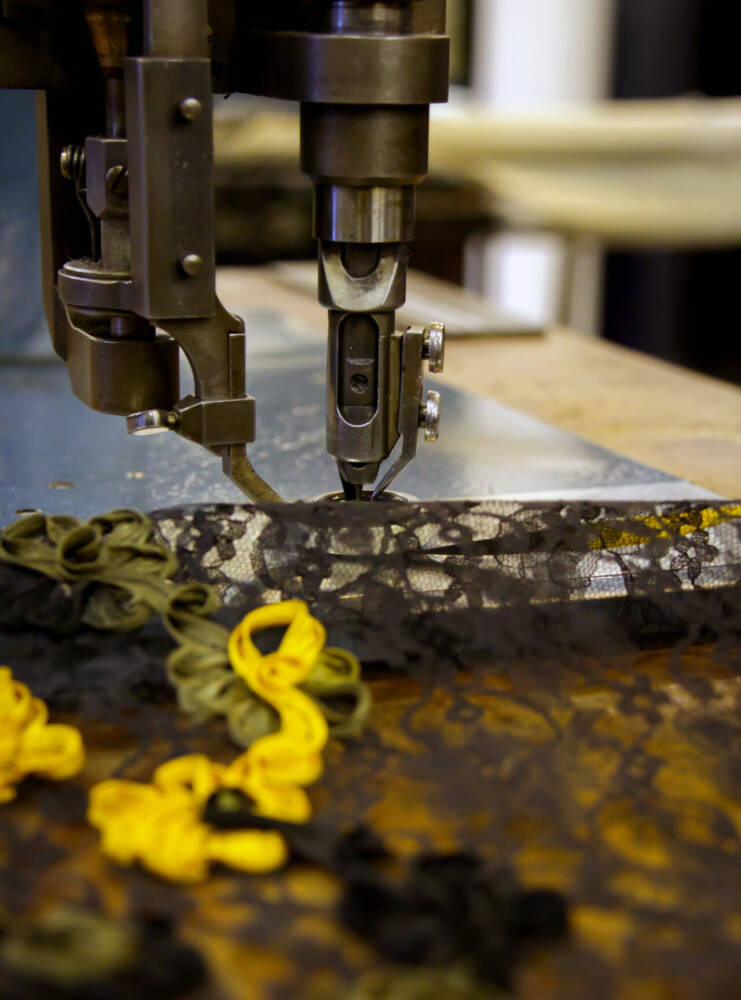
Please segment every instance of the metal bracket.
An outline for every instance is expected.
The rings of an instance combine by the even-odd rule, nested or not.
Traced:
[[[193,370],[199,397],[187,396],[171,409],[154,409],[129,415],[127,422],[129,432],[135,434],[171,430],[206,447],[221,457],[225,474],[254,502],[278,502],[282,499],[259,475],[251,464],[246,452],[246,444],[255,438],[255,399],[245,394],[245,337],[242,320],[228,313],[217,299],[217,313],[213,319],[193,321],[174,321],[168,326],[186,353]]]
[[[128,216],[128,144],[126,138],[88,137],[85,144],[85,159],[87,202],[94,215],[101,219],[124,217]]]
[[[402,443],[402,451],[374,489],[371,497],[372,501],[382,494],[403,469],[413,460],[416,455],[420,408],[422,404],[423,382],[423,374],[422,367],[425,330],[419,327],[410,327],[402,336],[400,392],[399,405],[398,428]]]
[[[129,131],[129,173],[131,236],[131,261],[135,298],[134,311],[150,319],[207,318],[215,314],[212,101],[209,59],[127,58],[125,62],[126,102]]]
[[[441,323],[432,323],[426,327],[410,327],[402,336],[398,429],[402,444],[401,452],[374,489],[370,499],[374,500],[382,495],[391,483],[416,456],[418,429],[424,427],[425,441],[432,442],[437,441],[440,413],[440,394],[434,390],[428,391],[426,404],[422,402],[423,392],[423,361],[427,360],[430,371],[441,372],[443,368],[445,329]]]
[[[255,440],[255,398],[250,396],[233,399],[211,400],[200,400],[190,395],[180,400],[174,411],[177,421],[174,428],[184,437],[210,448],[223,445],[242,444]]]

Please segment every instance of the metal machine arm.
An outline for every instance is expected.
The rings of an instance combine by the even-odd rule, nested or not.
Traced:
[[[427,173],[429,103],[448,99],[448,39],[444,36],[445,4],[436,0],[335,0],[314,4],[300,31],[274,25],[247,33],[245,68],[239,89],[301,101],[301,164],[315,186],[314,232],[319,246],[319,299],[329,312],[327,423],[327,448],[336,459],[346,497],[378,496],[415,454],[418,423],[427,422],[427,440],[435,440],[439,398],[424,409],[421,398],[422,352],[409,350],[408,336],[395,333],[395,311],[405,302],[408,246],[414,235],[415,187]],[[442,371],[444,331],[439,327],[425,331],[432,370]],[[394,463],[373,492],[364,490],[377,480],[381,463],[390,455],[401,435],[403,460]],[[402,378],[403,363],[408,367],[415,356],[416,369]],[[413,405],[413,433],[409,416]]]
[[[364,498],[401,435],[403,450],[372,493],[377,496],[414,454],[420,420],[429,439],[436,438],[438,402],[422,403],[422,359],[427,356],[432,370],[442,368],[443,332],[440,327],[396,333],[395,310],[404,302],[408,244],[413,236],[415,186],[427,172],[429,102],[446,100],[448,43],[444,35],[444,0],[289,0],[270,6],[224,0],[24,0],[2,0],[0,51],[21,51],[0,72],[0,85],[35,86],[49,92],[40,102],[41,193],[47,313],[55,349],[66,360],[75,394],[96,410],[125,415],[132,434],[172,429],[221,455],[226,472],[255,500],[277,499],[246,459],[246,444],[254,439],[254,400],[245,394],[244,326],[217,301],[214,281],[212,91],[235,90],[301,101],[302,167],[315,184],[315,232],[319,245],[319,296],[329,311],[327,440],[348,498]],[[194,373],[195,395],[179,399],[178,356],[182,347]],[[29,67],[29,53],[39,50],[36,68]]]

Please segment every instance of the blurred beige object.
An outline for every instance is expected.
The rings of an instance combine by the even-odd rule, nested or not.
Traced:
[[[545,229],[575,236],[587,235],[612,245],[717,246],[741,242],[741,100],[682,99],[655,101],[604,102],[585,107],[554,109],[538,113],[492,115],[473,107],[468,113],[437,118],[432,127],[430,157],[437,168],[482,183],[494,195],[498,213],[511,226]]]
[[[297,112],[281,111],[248,110],[243,114],[236,114],[229,106],[228,100],[214,117],[214,139],[216,164],[220,166],[236,166],[278,159],[284,157],[297,163],[299,155],[299,120]],[[245,108],[244,102],[240,101],[236,106],[240,111]]]
[[[476,160],[494,157],[539,158],[557,156],[668,156],[741,154],[741,99],[682,98],[662,100],[608,101],[586,106],[555,106],[539,112],[497,113],[471,102],[434,109],[431,124],[431,162],[465,166],[473,156]],[[244,156],[269,158],[278,155],[299,155],[299,117],[291,110],[265,110],[262,104],[244,114],[245,104],[225,102],[218,110],[215,123],[216,156],[219,162],[239,162]]]
[[[553,230],[566,235],[588,235],[610,245],[713,246],[733,245],[741,242],[741,154],[707,157],[638,158],[630,155],[597,160],[585,156],[555,159],[547,163],[500,161],[470,165],[460,171],[469,179],[478,180],[496,195],[498,212],[509,226]]]
[[[610,244],[716,246],[741,242],[741,100],[680,99],[660,101],[605,102],[586,108],[554,108],[537,114],[493,114],[475,106],[445,110],[432,118],[430,160],[433,170],[479,182],[492,194],[492,213],[509,226],[554,230],[572,236],[588,235]],[[216,122],[216,161],[231,164],[285,156],[298,158],[299,144],[298,118],[293,113],[260,111],[245,118],[225,117]]]
[[[607,101],[581,106],[554,106],[543,110],[515,113],[493,112],[475,104],[445,107],[432,116],[430,162],[439,161],[465,165],[471,158],[512,157],[516,158],[645,156],[669,157],[691,155],[710,156],[731,153],[741,154],[741,99],[678,98],[665,100]]]

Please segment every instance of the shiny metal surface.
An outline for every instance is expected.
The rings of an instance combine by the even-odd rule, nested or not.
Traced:
[[[340,33],[353,33],[357,32],[382,34],[387,33],[401,33],[411,31],[412,21],[411,14],[412,0],[397,0],[391,3],[369,3],[362,0],[332,0],[328,13],[328,30]]]
[[[414,235],[415,192],[413,187],[382,187],[378,186],[358,187],[319,184],[316,188],[315,197],[314,234],[318,239],[327,241],[373,244],[411,241]]]
[[[434,374],[442,373],[444,368],[445,342],[446,331],[443,323],[435,321],[429,324],[425,331],[423,345],[423,358],[427,360],[430,372]]]
[[[420,425],[424,430],[425,441],[429,443],[434,443],[438,441],[439,437],[439,429],[441,409],[441,398],[440,393],[436,390],[428,390],[426,401],[420,409]]]
[[[115,507],[130,506],[146,510],[180,503],[245,501],[241,492],[223,476],[219,458],[172,433],[138,438],[127,436],[123,420],[91,411],[70,394],[65,366],[59,362],[40,364],[17,363],[0,367],[0,523],[11,521],[18,510],[35,508],[84,516]],[[437,386],[446,412],[439,442],[400,475],[393,488],[421,499],[493,496],[540,499],[674,499],[712,496],[705,490],[602,449],[523,414],[472,395],[461,393],[440,382]],[[325,353],[273,313],[248,314],[248,389],[266,402],[258,412],[257,436],[251,454],[261,472],[287,499],[316,497],[334,489],[337,470],[324,445]]]

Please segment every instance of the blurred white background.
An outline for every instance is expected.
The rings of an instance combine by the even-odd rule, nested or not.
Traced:
[[[524,113],[562,106],[585,106],[608,97],[610,91],[615,17],[614,0],[474,0],[470,96],[496,111]],[[552,235],[532,233],[511,233],[473,242],[467,251],[466,283],[495,300],[500,307],[543,324],[555,321],[561,309],[561,275],[567,263],[563,241]],[[574,293],[569,308],[569,320],[583,332],[598,333],[601,298],[602,254],[597,246],[580,245],[569,263],[575,270],[571,283]],[[458,93],[458,100],[465,103],[468,96]]]

